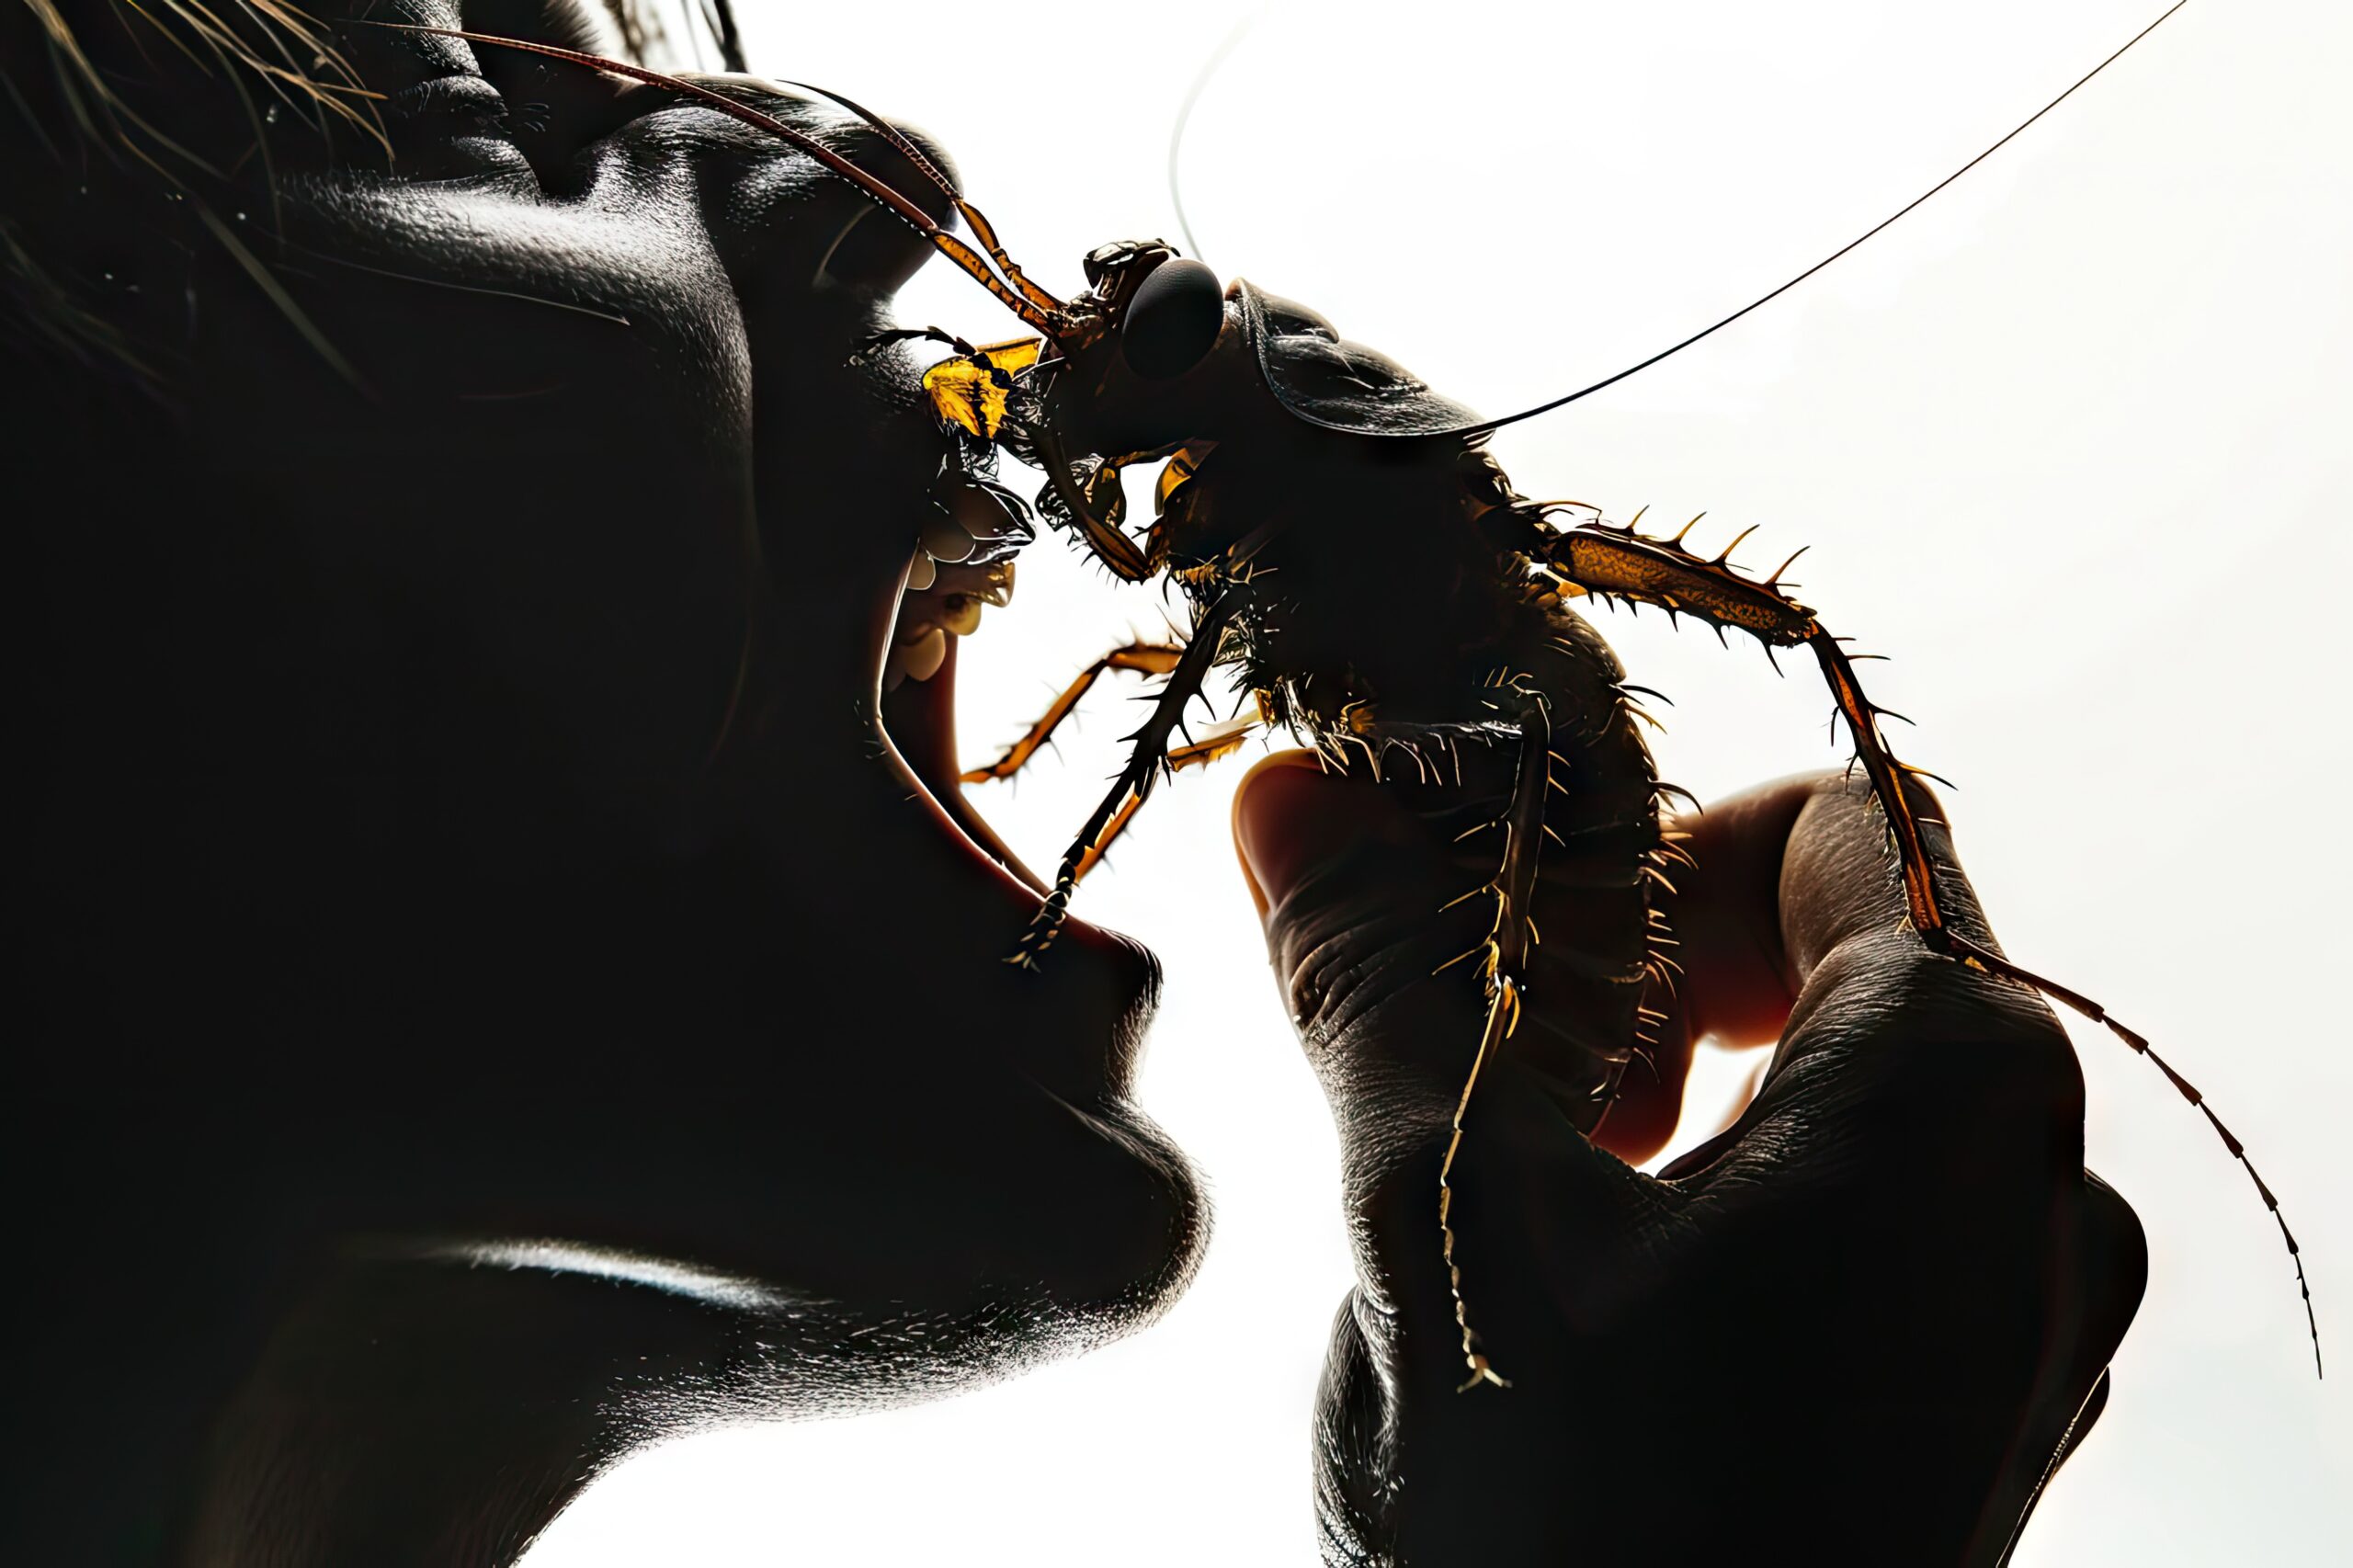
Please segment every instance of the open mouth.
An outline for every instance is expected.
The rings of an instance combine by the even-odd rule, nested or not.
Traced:
[[[979,849],[1042,898],[1047,886],[1004,842],[965,796],[955,719],[957,653],[962,639],[976,632],[985,608],[1003,608],[1011,601],[1015,574],[1011,557],[980,565],[941,562],[919,548],[900,601],[883,675],[882,718],[888,733],[917,778],[947,815]]]
[[[941,567],[931,586],[901,594],[880,710],[890,743],[975,862],[990,867],[991,907],[1007,899],[1016,922],[1004,926],[1000,958],[1012,954],[1012,941],[1046,895],[1048,883],[1017,856],[965,796],[955,719],[957,658],[976,608],[950,603],[970,578]],[[1025,1036],[1026,1073],[1073,1105],[1097,1105],[1129,1094],[1159,991],[1159,963],[1147,948],[1125,937],[1072,915],[1041,973],[992,962],[985,967],[1050,1023]],[[986,580],[979,610],[1001,608],[1011,592],[1010,561]],[[951,631],[937,613],[944,608],[966,631]]]
[[[1037,538],[1030,507],[985,472],[973,472],[952,451],[944,454],[928,489],[927,505],[902,587],[881,674],[884,724],[919,780],[964,835],[1015,878],[1043,897],[1046,885],[1017,858],[962,795],[965,774],[958,760],[954,712],[956,655],[961,641],[978,632],[986,611],[1007,608],[1014,596],[1017,555]]]

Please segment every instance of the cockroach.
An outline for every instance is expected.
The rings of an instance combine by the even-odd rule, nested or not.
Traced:
[[[1467,1376],[1461,1387],[1509,1386],[1474,1329],[1451,1222],[1453,1169],[1483,1069],[1506,1048],[1526,1054],[1581,1131],[1594,1131],[1662,1015],[1646,1005],[1673,971],[1672,939],[1652,895],[1688,858],[1662,819],[1667,797],[1641,732],[1643,694],[1571,601],[1646,606],[1815,658],[1887,824],[1912,926],[1934,954],[2045,994],[2106,1028],[2162,1071],[2247,1171],[2293,1259],[2319,1369],[2320,1340],[2299,1248],[2274,1195],[2200,1092],[2098,1002],[2014,964],[1949,925],[1922,830],[1927,800],[1890,745],[1844,642],[1782,585],[1788,563],[1760,579],[1733,566],[1733,544],[1708,557],[1672,535],[1609,522],[1590,506],[1523,498],[1483,444],[1494,429],[1570,404],[1684,350],[1802,283],[1946,188],[2066,100],[2187,3],[2181,0],[2049,103],[1911,203],[1775,290],[1615,375],[1511,415],[1483,420],[1299,305],[1215,273],[1163,241],[1110,243],[1085,257],[1086,292],[1059,300],[1015,264],[986,218],[928,157],[888,122],[838,94],[794,83],[870,125],[969,226],[973,244],[955,236],[904,195],[802,132],[711,85],[554,46],[460,30],[448,35],[527,51],[667,88],[788,141],[948,256],[1037,335],[978,347],[934,327],[885,333],[869,347],[932,340],[954,350],[923,376],[946,446],[936,484],[938,548],[918,551],[886,678],[923,680],[940,666],[946,640],[1008,585],[1011,555],[1033,537],[1029,509],[994,477],[1001,452],[1045,473],[1035,511],[1122,581],[1165,580],[1192,612],[1185,636],[1115,648],[1083,672],[1024,735],[964,783],[1006,778],[1026,765],[1102,674],[1127,669],[1164,678],[1114,784],[1079,830],[1008,962],[1036,967],[1052,948],[1078,884],[1166,775],[1229,755],[1260,725],[1288,732],[1336,767],[1408,766],[1461,782],[1466,748],[1506,763],[1501,784],[1441,808],[1480,881],[1462,897],[1492,907],[1489,931],[1458,963],[1477,976],[1483,1008],[1438,1174],[1435,1213]],[[1190,738],[1183,717],[1217,668],[1232,668],[1257,710]],[[1161,460],[1154,519],[1138,536],[1124,526],[1123,471]],[[1549,941],[1538,937],[1547,889],[1574,892]]]

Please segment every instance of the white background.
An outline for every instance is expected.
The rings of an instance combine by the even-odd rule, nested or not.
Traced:
[[[2150,1232],[2154,1275],[2100,1429],[2044,1504],[2018,1559],[2026,1567],[2352,1562],[2353,1395],[2353,1189],[2337,1122],[2353,1091],[2341,999],[2348,945],[2344,670],[2352,494],[2352,38],[2341,7],[2313,0],[2197,0],[2091,86],[1930,206],[1751,320],[1622,387],[1497,437],[1521,490],[1678,520],[1706,507],[1701,542],[1762,523],[1742,560],[1761,568],[1804,542],[1803,597],[1893,665],[1866,666],[1880,699],[1922,722],[1898,743],[1962,786],[1949,801],[1969,866],[2013,954],[2114,1005],[2205,1089],[2254,1153],[2299,1230],[2340,1377],[2316,1384],[2287,1258],[2242,1173],[2162,1079],[2095,1027],[2074,1028],[2089,1082],[2088,1160],[2133,1202]],[[1309,303],[1476,408],[1497,414],[1598,378],[1750,299],[1894,210],[2074,79],[2154,14],[2154,0],[1919,6],[1851,3],[1344,6],[1297,0],[1271,11],[1200,97],[1182,164],[1192,224],[1211,264]],[[530,1555],[529,1564],[1311,1563],[1307,1413],[1329,1316],[1347,1285],[1329,1124],[1279,1010],[1227,834],[1234,762],[1166,791],[1082,896],[1087,915],[1147,937],[1170,973],[1142,1100],[1209,1175],[1218,1226],[1199,1283],[1158,1327],[1105,1352],[944,1404],[847,1422],[741,1428],[655,1449],[590,1491]],[[1078,256],[1106,239],[1176,234],[1163,173],[1169,126],[1197,69],[1249,6],[1090,5],[792,6],[742,0],[755,69],[824,83],[938,133],[1013,250],[1050,288],[1076,289]],[[1700,632],[1603,616],[1636,679],[1672,695],[1664,770],[1702,795],[1837,762],[1817,684]],[[1161,619],[1155,593],[1115,591],[1050,537],[1022,560],[1019,598],[965,646],[961,714],[975,761],[1087,657]],[[981,801],[1032,863],[1050,863],[1095,796],[1137,710],[1107,685],[1056,763]],[[1018,329],[969,282],[938,267],[904,294],[904,316],[985,339]],[[1712,1128],[1750,1065],[1708,1052],[1687,1130]]]

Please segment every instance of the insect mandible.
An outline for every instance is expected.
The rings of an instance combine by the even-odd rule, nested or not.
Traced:
[[[1229,286],[1161,241],[1108,244],[1086,257],[1086,292],[1059,300],[1015,265],[980,210],[889,123],[840,96],[812,87],[879,131],[967,222],[977,245],[949,233],[915,203],[808,136],[720,90],[626,63],[523,40],[456,33],[666,86],[789,141],[944,252],[1038,335],[979,347],[934,328],[886,335],[885,342],[938,339],[956,351],[924,376],[949,445],[936,489],[948,578],[924,551],[895,642],[889,678],[921,680],[938,667],[945,637],[1029,533],[1025,509],[994,477],[1000,450],[1048,475],[1037,510],[1122,580],[1165,579],[1193,611],[1185,639],[1129,643],[1097,661],[1006,754],[965,781],[1007,778],[1025,765],[1101,674],[1123,668],[1165,677],[1124,767],[1073,842],[1009,962],[1035,966],[1051,949],[1077,885],[1167,774],[1230,754],[1260,723],[1289,731],[1336,766],[1408,767],[1460,777],[1465,751],[1505,758],[1493,800],[1464,799],[1463,856],[1483,855],[1481,879],[1464,896],[1492,908],[1488,934],[1456,962],[1480,983],[1484,1022],[1465,1070],[1435,1199],[1469,1388],[1506,1382],[1478,1338],[1455,1249],[1450,1176],[1483,1068],[1503,1049],[1537,1054],[1580,1131],[1595,1129],[1659,1015],[1645,1006],[1672,966],[1672,940],[1650,898],[1684,856],[1662,819],[1665,795],[1640,732],[1640,693],[1571,603],[1581,597],[1652,606],[1816,659],[1888,824],[1912,927],[1940,956],[2040,990],[2099,1023],[2159,1067],[2245,1168],[2295,1259],[2318,1362],[2318,1336],[2297,1245],[2274,1196],[2201,1094],[2097,1002],[2017,966],[1949,925],[1922,829],[1927,797],[1911,788],[1840,639],[1779,583],[1734,570],[1731,547],[1703,557],[1675,535],[1609,524],[1588,507],[1522,498],[1482,444],[1487,432],[1580,399],[1688,347],[1802,282],[1927,200],[2071,96],[2173,13],[2169,10],[2049,104],[1886,221],[1736,312],[1608,379],[1503,419],[1482,420],[1306,310],[1238,279]],[[1191,738],[1183,716],[1216,667],[1233,666],[1258,710]],[[1155,517],[1139,539],[1125,527],[1121,471],[1164,459]],[[1574,924],[1540,941],[1548,888],[1576,890]]]

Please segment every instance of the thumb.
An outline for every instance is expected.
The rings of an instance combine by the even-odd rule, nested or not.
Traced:
[[[1555,1312],[1598,1277],[1593,1260],[1612,1255],[1632,1215],[1643,1211],[1640,1177],[1580,1135],[1514,1045],[1484,1062],[1468,1104],[1462,1097],[1485,1023],[1488,999],[1475,963],[1445,964],[1482,941],[1493,915],[1486,900],[1461,901],[1467,877],[1444,830],[1408,808],[1411,788],[1373,783],[1365,771],[1326,774],[1311,753],[1267,757],[1243,780],[1233,807],[1236,846],[1267,933],[1271,961],[1337,1125],[1360,1287],[1396,1336],[1386,1347],[1448,1392],[1462,1381],[1462,1348],[1438,1216],[1439,1179],[1459,1106],[1464,1132],[1449,1172],[1456,1258],[1481,1337],[1518,1374],[1540,1375],[1561,1344]]]
[[[1294,750],[1267,757],[1245,778],[1235,795],[1233,822],[1237,850],[1293,1020],[1336,1104],[1368,1074],[1383,1080],[1427,1070],[1438,1099],[1460,1085],[1466,1028],[1474,1043],[1483,1005],[1480,985],[1467,964],[1443,972],[1441,984],[1422,985],[1447,959],[1476,943],[1485,910],[1443,908],[1461,892],[1461,877],[1427,825],[1394,794],[1362,772],[1327,772],[1315,754]]]
[[[1240,784],[1233,809],[1235,842],[1293,1021],[1347,1132],[1354,1098],[1370,1094],[1402,1135],[1449,1130],[1487,1023],[1490,992],[1479,957],[1496,920],[1490,847],[1462,846],[1463,825],[1494,819],[1495,778],[1479,777],[1482,761],[1508,780],[1509,758],[1465,758],[1467,785],[1375,779],[1369,769],[1327,772],[1313,753],[1290,752],[1265,758]],[[1591,994],[1567,976],[1534,967],[1520,978],[1526,1006],[1518,1027],[1480,1066],[1479,1097],[1486,1098],[1491,1074],[1499,1090],[1547,1096],[1561,1114],[1543,1120],[1569,1128],[1592,1101],[1568,1075],[1587,1069],[1583,1045],[1612,1022],[1582,1020],[1575,1011]],[[1539,905],[1546,924],[1573,925],[1575,908]]]
[[[1404,809],[1380,789],[1350,775],[1326,773],[1321,758],[1312,752],[1292,750],[1272,754],[1255,766],[1238,786],[1233,806],[1233,833],[1243,869],[1262,922],[1269,920],[1272,907],[1287,901],[1302,883],[1347,858],[1357,845],[1410,847],[1423,837]]]

